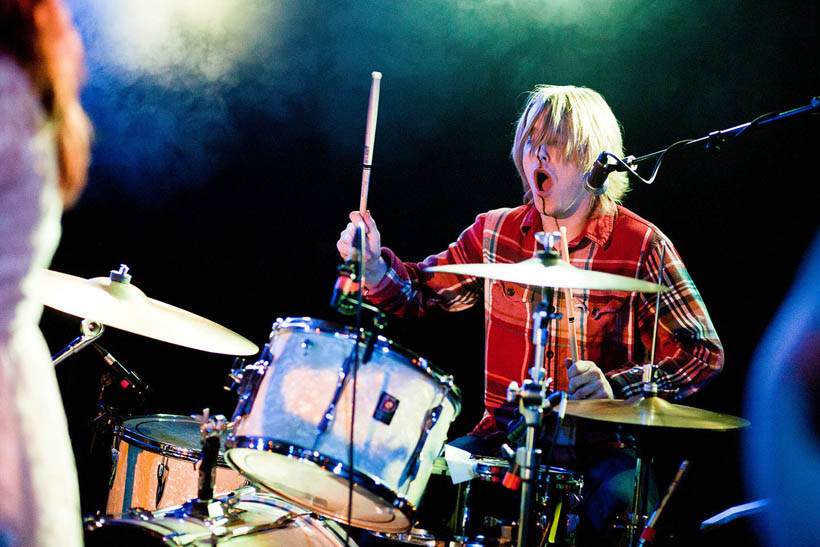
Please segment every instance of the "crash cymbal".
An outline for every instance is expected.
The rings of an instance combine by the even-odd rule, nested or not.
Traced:
[[[37,279],[37,294],[43,304],[69,314],[133,333],[178,345],[214,353],[233,355],[250,355],[258,352],[258,347],[250,341],[238,334],[209,320],[186,311],[147,297],[144,292],[128,282],[113,281],[107,277],[85,279],[50,270],[42,270]],[[120,272],[130,279],[126,272]]]
[[[559,288],[622,291],[632,292],[634,291],[655,293],[667,290],[664,286],[638,279],[601,272],[579,269],[558,258],[532,258],[518,263],[489,263],[455,264],[425,268],[425,271],[449,273],[501,280],[530,285]]]
[[[580,400],[567,402],[566,414],[577,417],[601,421],[640,426],[678,428],[716,430],[728,430],[746,427],[751,423],[744,419],[728,415],[671,403],[659,397],[635,396],[625,400]]]

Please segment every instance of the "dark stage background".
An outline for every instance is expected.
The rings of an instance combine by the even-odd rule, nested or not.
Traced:
[[[327,306],[339,260],[334,244],[358,200],[370,72],[379,69],[383,76],[369,204],[385,243],[407,260],[419,260],[446,247],[483,210],[520,204],[521,186],[509,156],[514,123],[528,90],[538,83],[586,85],[603,93],[624,127],[627,152],[641,157],[675,142],[744,123],[761,114],[803,106],[819,93],[818,2],[673,1],[465,0],[404,2],[240,1],[145,1],[71,0],[88,52],[89,75],[84,100],[97,132],[89,184],[81,202],[64,216],[64,235],[51,268],[85,278],[103,276],[123,262],[130,266],[134,284],[149,296],[212,319],[263,345],[276,317],[309,316],[330,321],[347,322]],[[747,369],[755,346],[788,288],[804,252],[820,225],[816,169],[820,140],[818,116],[802,116],[746,135],[713,151],[697,148],[667,157],[652,187],[636,181],[625,205],[658,225],[675,243],[706,302],[726,350],[725,372],[686,404],[742,416]],[[204,408],[231,416],[236,398],[221,388],[234,359],[178,347],[109,328],[99,343],[152,384],[156,397],[132,413],[192,414]],[[693,458],[693,469],[668,519],[685,538],[700,520],[751,498],[744,489],[742,435],[664,432],[657,466],[662,489],[682,458]],[[435,314],[423,321],[392,320],[385,335],[454,375],[464,394],[464,411],[451,428],[452,437],[467,432],[482,414],[483,318],[479,307],[459,314]],[[107,368],[88,350],[59,365],[57,372],[72,429],[85,513],[103,506],[105,473],[90,447],[88,420],[95,415],[100,376]],[[41,327],[55,353],[78,334],[79,320],[47,309]],[[749,534],[741,525],[732,533]]]

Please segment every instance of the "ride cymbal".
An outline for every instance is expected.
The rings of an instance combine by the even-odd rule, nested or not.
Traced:
[[[575,417],[615,423],[641,426],[715,430],[729,430],[742,428],[751,425],[749,421],[738,417],[671,403],[659,397],[634,396],[628,399],[614,399],[580,400],[567,402],[566,414]]]
[[[112,273],[112,278],[104,277],[85,279],[50,270],[42,270],[36,281],[37,285],[36,293],[43,304],[63,312],[157,340],[214,353],[233,355],[251,355],[258,352],[258,347],[246,338],[216,323],[184,310],[147,297],[145,293],[130,283],[128,274],[122,270]]]

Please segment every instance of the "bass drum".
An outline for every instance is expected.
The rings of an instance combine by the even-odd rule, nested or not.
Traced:
[[[315,518],[308,512],[272,495],[257,492],[252,488],[248,487],[217,500],[226,508],[223,515],[204,520],[185,515],[178,506],[150,512],[137,509],[131,510],[116,518],[102,517],[90,517],[85,520],[85,547],[165,547],[229,545],[230,547],[279,546],[339,547],[345,545],[345,534],[341,526],[332,521]],[[347,544],[356,547],[355,543],[351,540]]]
[[[424,359],[401,348],[381,336],[366,335],[367,341],[360,341],[352,329],[308,318],[289,318],[275,322],[267,352],[260,361],[243,369],[239,404],[234,415],[234,434],[226,441],[228,463],[253,481],[293,502],[328,517],[347,522],[350,479],[354,484],[351,522],[356,528],[397,533],[409,529],[436,459],[442,449],[450,423],[460,411],[460,396],[450,377],[438,373]],[[362,361],[356,380],[352,473],[349,462],[352,398],[352,364],[357,344]]]
[[[196,497],[198,492],[198,472],[194,466],[201,454],[200,423],[190,417],[160,414],[133,417],[125,420],[115,430],[113,454],[116,460],[110,483],[110,488],[106,510],[110,514],[118,514],[137,507],[150,510],[181,504],[188,499]],[[217,464],[214,488],[215,493],[231,492],[247,484],[246,479],[228,467],[220,454]]]

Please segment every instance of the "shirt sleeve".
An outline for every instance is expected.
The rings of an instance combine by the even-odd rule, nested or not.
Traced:
[[[709,382],[722,369],[724,358],[723,348],[701,296],[673,245],[659,233],[655,239],[641,267],[641,277],[648,281],[657,281],[662,245],[665,249],[664,255],[663,284],[670,289],[661,294],[655,361],[658,365],[657,380],[659,395],[666,398],[681,399],[694,393]],[[628,363],[624,366],[607,374],[617,396],[628,397],[640,394],[642,389],[642,364]],[[656,301],[656,294],[641,293],[637,300],[636,320],[641,342],[648,354],[652,349]]]
[[[403,317],[421,317],[429,310],[438,308],[450,311],[459,311],[470,307],[481,297],[483,290],[483,281],[473,276],[425,272],[425,268],[441,265],[475,263],[482,262],[482,241],[486,214],[480,214],[470,227],[463,231],[455,242],[450,244],[446,250],[417,263],[401,261],[391,249],[384,247],[381,254],[388,265],[387,273],[378,285],[366,291],[367,299],[382,309]]]

